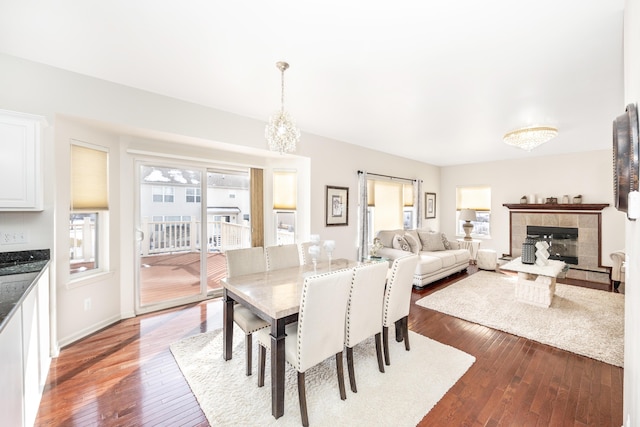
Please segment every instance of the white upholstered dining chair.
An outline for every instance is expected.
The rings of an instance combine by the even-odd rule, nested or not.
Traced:
[[[380,314],[382,310],[385,286],[388,269],[387,261],[362,265],[355,268],[350,290],[347,306],[345,329],[345,344],[347,356],[347,365],[351,390],[357,393],[353,355],[353,347],[370,337],[375,335],[375,344],[379,371],[384,373],[384,365],[382,357],[382,347],[381,338],[382,326],[380,322]]]
[[[265,272],[265,259],[263,247],[253,247],[226,251],[225,254],[227,270],[227,277],[232,277],[261,272]],[[252,375],[252,335],[255,331],[270,326],[269,322],[265,321],[253,313],[247,308],[239,304],[234,304],[234,321],[245,334],[246,360],[246,376]]]
[[[383,341],[385,361],[386,365],[390,365],[388,330],[391,325],[395,323],[396,328],[399,329],[397,336],[401,333],[407,352],[410,348],[408,330],[408,317],[410,306],[411,294],[414,273],[419,259],[419,255],[411,255],[394,260],[386,286],[382,313]]]
[[[345,316],[353,269],[345,269],[307,277],[302,286],[298,322],[286,325],[285,358],[298,372],[297,378],[302,424],[307,427],[309,423],[306,400],[305,379],[305,372],[335,354],[340,398],[346,400],[343,367],[343,354],[345,331]],[[258,386],[264,385],[266,349],[270,347],[271,338],[268,329],[262,329],[255,334],[259,345]]]
[[[278,269],[300,266],[300,258],[298,244],[288,244],[286,245],[270,246],[265,248],[266,266],[267,270],[270,271]]]

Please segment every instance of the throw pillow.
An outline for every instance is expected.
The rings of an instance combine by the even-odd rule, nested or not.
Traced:
[[[441,233],[418,233],[422,241],[423,250],[428,251],[439,251],[446,250],[442,240]]]
[[[449,241],[444,233],[441,233],[441,236],[443,244],[446,250],[450,250],[451,249],[451,245]]]
[[[393,248],[396,249],[402,249],[400,250],[411,252],[411,247],[404,236],[397,234],[395,234],[393,240]]]
[[[406,230],[404,234],[406,235],[410,235],[417,243],[417,251],[418,253],[421,249],[422,251],[422,244],[417,231],[414,229],[410,229],[412,230]],[[413,242],[409,241],[410,244]]]
[[[409,245],[412,253],[417,254],[420,252],[421,248],[420,242],[414,238],[411,234],[407,233],[406,232],[404,236],[403,236]]]

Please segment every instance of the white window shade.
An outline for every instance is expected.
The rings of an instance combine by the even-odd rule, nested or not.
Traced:
[[[491,211],[491,191],[490,187],[482,186],[476,187],[458,187],[457,190],[456,210],[469,209],[479,211]]]
[[[87,209],[88,210],[104,210],[108,209],[108,152],[104,150],[89,148],[81,145],[71,144],[71,210]]]
[[[296,210],[297,206],[297,173],[294,171],[274,171],[273,176],[273,210]]]
[[[367,180],[367,204],[370,208],[375,206],[375,181],[373,180]]]
[[[414,193],[413,184],[403,184],[403,203],[405,207],[412,207],[414,204]]]
[[[374,230],[399,229],[403,228],[403,189],[402,184],[386,181],[375,181],[375,190],[378,203],[375,208],[374,225]]]

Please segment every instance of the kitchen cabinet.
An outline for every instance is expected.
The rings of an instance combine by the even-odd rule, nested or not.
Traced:
[[[0,381],[3,385],[0,389],[0,403],[1,425],[14,426],[30,426],[34,425],[51,362],[50,350],[49,297],[49,270],[45,267],[34,286],[24,285],[24,274],[0,277],[0,286],[16,289],[29,288],[10,315],[0,332]]]
[[[12,426],[23,426],[23,376],[22,353],[22,328],[21,309],[19,307],[0,334],[0,373],[0,377],[2,380],[2,386],[0,389],[0,412],[2,419],[3,425]]]
[[[0,110],[0,182],[11,184],[0,186],[0,211],[39,211],[43,209],[42,170],[41,128],[46,122],[43,116]]]

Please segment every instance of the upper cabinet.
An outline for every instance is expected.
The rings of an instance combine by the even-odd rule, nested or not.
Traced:
[[[0,211],[39,211],[43,209],[43,204],[41,146],[41,128],[46,122],[43,116],[0,110]]]

